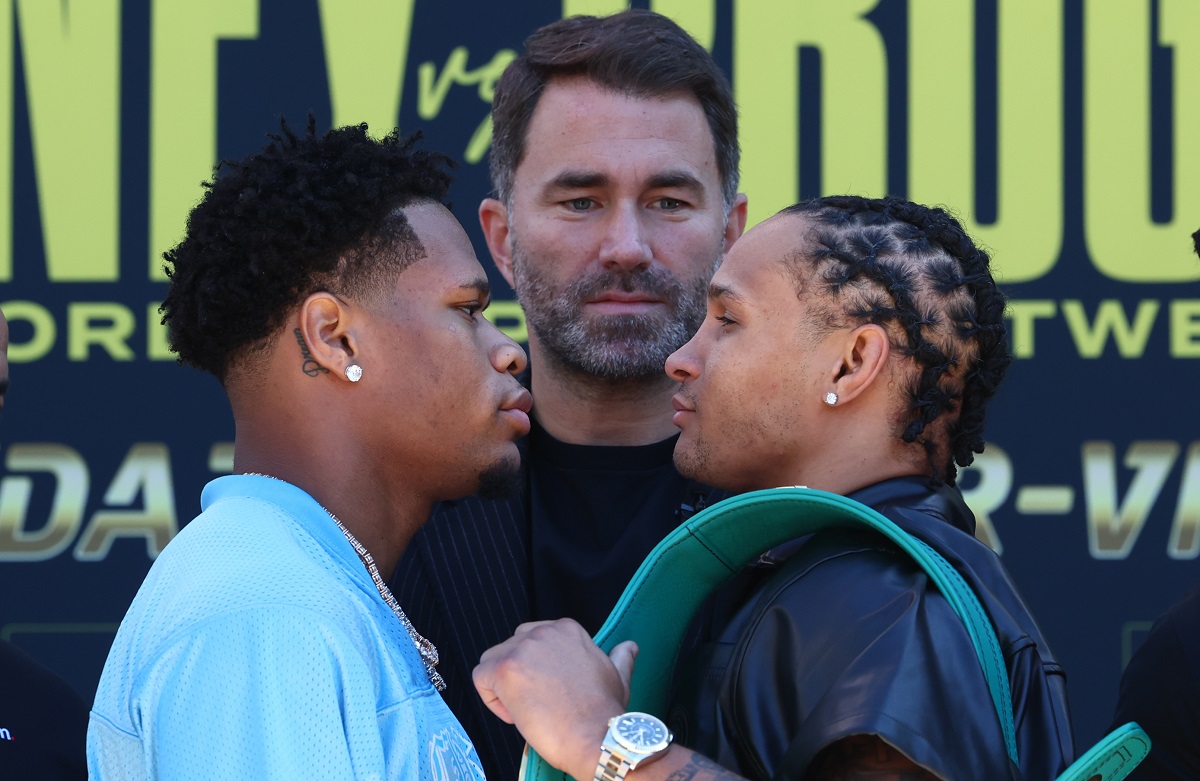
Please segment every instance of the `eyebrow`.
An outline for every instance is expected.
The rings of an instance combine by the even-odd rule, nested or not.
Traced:
[[[648,185],[653,189],[679,188],[703,194],[704,188],[702,182],[691,172],[680,169],[672,169],[655,174],[650,178]]]
[[[560,173],[548,182],[545,189],[549,191],[557,189],[586,189],[608,186],[612,180],[606,173],[593,170],[567,170]],[[646,183],[647,189],[658,189],[679,188],[702,194],[704,190],[703,183],[692,172],[682,169],[669,169],[653,174]]]
[[[490,298],[491,292],[490,281],[485,277],[478,277],[458,284],[458,289],[466,291],[474,291],[482,298]]]
[[[745,304],[745,298],[732,288],[718,283],[710,283],[708,290],[708,296],[709,300],[727,299],[739,304]]]
[[[549,191],[557,189],[583,189],[606,186],[610,181],[609,177],[601,172],[592,170],[568,170],[560,173],[548,182],[545,189]]]

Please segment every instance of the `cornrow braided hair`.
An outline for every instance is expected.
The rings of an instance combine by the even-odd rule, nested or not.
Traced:
[[[1003,318],[1007,300],[991,276],[988,255],[974,244],[959,222],[944,210],[892,197],[873,199],[855,196],[833,196],[804,201],[784,210],[784,214],[804,215],[812,226],[805,251],[788,260],[802,290],[806,280],[815,282],[816,294],[825,300],[814,301],[814,310],[833,328],[849,323],[881,325],[890,333],[894,350],[913,359],[916,370],[908,387],[909,403],[900,436],[905,442],[922,444],[930,463],[932,483],[955,482],[957,466],[968,466],[982,449],[986,404],[994,394],[1011,361]]]

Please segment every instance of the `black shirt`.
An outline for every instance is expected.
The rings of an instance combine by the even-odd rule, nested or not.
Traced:
[[[646,554],[680,522],[680,506],[686,502],[688,480],[677,473],[673,465],[674,437],[644,446],[611,446],[577,445],[559,442],[534,422],[531,433],[528,460],[532,616],[536,620],[572,617],[594,636]]]
[[[0,640],[0,779],[87,779],[85,750],[89,708],[72,687],[38,662],[11,644]]]
[[[1200,585],[1157,620],[1144,642],[1132,657],[1121,679],[1115,726],[1136,720],[1152,740],[1150,753],[1128,778],[1140,780],[1171,781],[1200,778]]]

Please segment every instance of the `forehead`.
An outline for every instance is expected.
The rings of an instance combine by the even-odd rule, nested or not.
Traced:
[[[663,96],[633,96],[605,88],[582,76],[553,79],[547,84],[539,100],[527,132],[526,153],[516,172],[517,179],[539,181],[553,178],[568,170],[591,170],[612,175],[620,174],[649,176],[666,167],[684,167],[707,184],[719,185],[714,143],[705,114],[698,100],[687,91]]]
[[[733,245],[712,280],[714,288],[731,290],[742,298],[753,302],[768,303],[798,302],[795,279],[786,261],[801,250],[806,227],[804,218],[790,215],[771,217],[750,230]]]
[[[425,256],[400,273],[398,281],[400,289],[414,293],[439,293],[448,289],[475,285],[486,278],[469,239],[461,225],[443,205],[431,202],[414,204],[402,209],[425,252]]]

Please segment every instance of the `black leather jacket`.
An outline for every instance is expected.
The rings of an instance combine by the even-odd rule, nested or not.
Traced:
[[[975,589],[997,632],[1012,686],[1020,768],[1012,768],[981,669],[967,632],[941,595],[912,560],[872,530],[823,532],[775,549],[713,596],[692,626],[693,646],[678,669],[670,721],[678,741],[751,779],[798,779],[820,749],[853,734],[877,734],[919,764],[946,779],[1054,779],[1074,757],[1063,674],[997,556],[973,537],[974,519],[956,488],[930,488],[923,479],[899,477],[852,494],[940,552]]]

